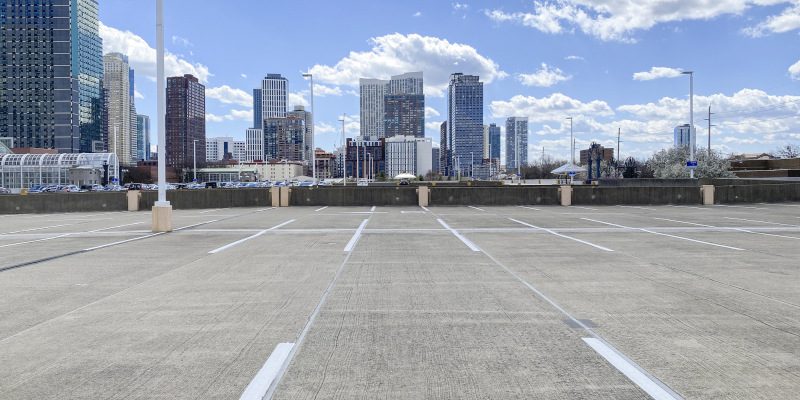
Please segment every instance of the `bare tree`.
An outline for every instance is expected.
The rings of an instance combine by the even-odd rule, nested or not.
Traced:
[[[786,159],[793,158],[800,158],[800,146],[790,143],[780,147],[776,150],[775,155],[780,158]]]

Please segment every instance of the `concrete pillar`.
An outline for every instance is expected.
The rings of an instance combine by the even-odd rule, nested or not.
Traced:
[[[563,206],[571,206],[572,202],[572,194],[573,190],[572,186],[561,186],[559,189],[559,193],[562,207]]]
[[[153,226],[152,231],[157,233],[162,232],[171,232],[173,228],[172,227],[172,205],[154,205],[152,209],[152,220]]]
[[[430,191],[429,187],[425,186],[421,186],[417,189],[418,197],[418,202],[420,207],[426,207],[429,205],[430,197]]]
[[[702,197],[703,205],[715,205],[715,185],[701,185],[701,193]]]
[[[291,188],[289,187],[281,187],[280,190],[280,207],[289,207],[290,203]]]
[[[141,197],[141,191],[135,190],[131,190],[127,192],[127,197],[128,211],[130,212],[135,211],[139,211],[139,201]]]
[[[280,187],[271,187],[270,189],[271,205],[273,207],[280,207]]]

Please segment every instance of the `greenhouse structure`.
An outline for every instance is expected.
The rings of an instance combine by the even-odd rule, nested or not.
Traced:
[[[105,177],[107,166],[107,182],[113,182],[118,180],[119,169],[117,157],[112,153],[73,153],[51,154],[6,154],[0,153],[0,186],[15,191],[36,186],[59,185],[83,185],[102,184]]]

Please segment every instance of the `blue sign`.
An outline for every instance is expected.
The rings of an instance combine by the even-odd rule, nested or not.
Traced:
[[[696,161],[687,161],[687,167],[690,169],[696,169],[698,166],[698,162]]]
[[[569,172],[568,176],[569,175],[571,177],[575,177],[577,175],[576,172]]]

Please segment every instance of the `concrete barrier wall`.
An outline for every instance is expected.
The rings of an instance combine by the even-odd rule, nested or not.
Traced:
[[[329,187],[307,188],[291,188],[290,205],[295,206],[416,206],[418,202],[416,188],[405,186],[395,187]]]
[[[127,200],[125,192],[102,192],[100,193],[52,193],[32,194],[24,196],[18,195],[0,195],[0,214],[58,213],[81,212],[110,211],[127,211]]]
[[[508,187],[488,188],[479,187],[469,188],[453,188],[435,187],[431,188],[431,205],[504,205],[559,205],[558,188],[553,186],[506,186]]]
[[[800,183],[792,184],[751,185],[735,185],[717,186],[715,189],[715,204],[741,203],[779,202],[794,201],[800,201]]]
[[[269,189],[263,188],[244,188],[242,189],[215,189],[193,190],[175,190],[167,192],[167,199],[175,210],[188,209],[206,209],[236,207],[267,207],[271,206],[271,201]],[[138,205],[140,210],[150,210],[157,199],[157,192],[152,191],[143,192]]]
[[[640,204],[644,205],[673,204],[702,204],[702,199],[699,186],[637,187],[613,187],[591,186],[573,186],[572,205],[631,205]]]

